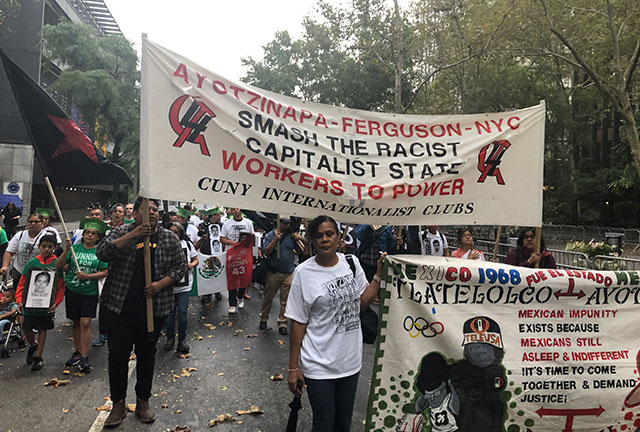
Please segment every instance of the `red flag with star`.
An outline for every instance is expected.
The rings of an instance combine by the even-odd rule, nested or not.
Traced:
[[[0,56],[24,122],[44,174],[49,177],[52,183],[59,186],[114,184],[130,184],[131,180],[123,169],[98,152],[91,141],[48,94],[27,74],[0,50]]]

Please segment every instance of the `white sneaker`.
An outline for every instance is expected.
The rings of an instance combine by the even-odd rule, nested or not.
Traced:
[[[236,307],[234,306],[230,306],[228,312],[230,314],[235,314],[236,312]]]
[[[238,299],[238,307],[239,309],[243,309],[244,305],[244,299]]]

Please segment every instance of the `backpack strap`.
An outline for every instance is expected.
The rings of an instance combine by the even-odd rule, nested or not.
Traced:
[[[354,260],[353,255],[349,254],[348,253],[345,257],[353,274],[354,278],[355,278],[356,273],[356,269]]]

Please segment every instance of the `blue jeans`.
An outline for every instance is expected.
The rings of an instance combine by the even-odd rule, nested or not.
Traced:
[[[350,432],[353,409],[359,376],[359,372],[355,374],[344,378],[320,380],[310,379],[305,377],[305,381],[313,415],[312,432]]]
[[[178,340],[182,341],[186,339],[187,328],[188,324],[188,316],[187,312],[190,295],[189,291],[181,293],[174,293],[174,300],[175,298],[174,306],[168,316],[166,323],[166,333],[168,339],[175,339],[175,327],[176,315],[177,313],[178,329]]]

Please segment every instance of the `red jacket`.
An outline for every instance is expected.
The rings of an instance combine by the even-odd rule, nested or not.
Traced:
[[[64,291],[65,287],[63,278],[59,278],[57,283],[56,292],[56,296],[54,301],[54,305],[57,306],[63,301],[64,297]],[[16,291],[15,298],[16,303],[22,303],[23,299],[23,294],[26,278],[24,274],[20,278]],[[48,267],[56,261],[56,256],[53,254],[45,260],[39,253],[34,259],[38,260],[41,264]]]

